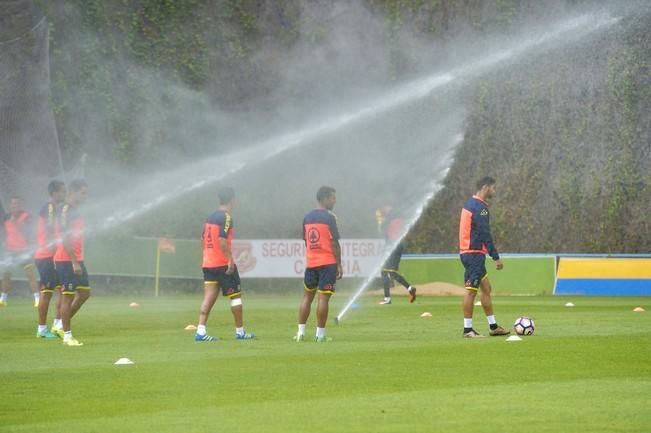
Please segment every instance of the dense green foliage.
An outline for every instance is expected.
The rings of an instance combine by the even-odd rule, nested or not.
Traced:
[[[651,226],[647,218],[651,188],[651,86],[649,76],[651,53],[651,12],[646,5],[610,32],[569,47],[523,61],[485,77],[466,94],[466,133],[443,188],[408,239],[411,252],[449,252],[455,250],[458,212],[478,177],[489,173],[499,180],[499,190],[492,213],[494,232],[499,248],[506,251],[651,252]],[[134,172],[173,165],[178,155],[200,153],[208,144],[184,142],[174,135],[176,129],[202,130],[202,123],[177,125],[169,112],[188,110],[175,88],[160,94],[159,83],[184,83],[184,92],[195,91],[202,96],[192,103],[226,106],[234,112],[275,107],[272,90],[279,85],[282,58],[273,55],[298,43],[300,22],[310,21],[309,42],[317,46],[321,37],[319,17],[302,17],[305,6],[301,1],[221,0],[217,1],[125,0],[117,3],[98,0],[73,0],[64,2],[39,2],[50,20],[52,105],[66,161],[73,163],[84,153]],[[455,0],[368,0],[362,6],[383,17],[393,78],[400,78],[411,72],[397,42],[403,29],[443,45],[461,34],[480,38],[503,34],[549,16],[561,16],[594,2],[577,0],[463,2]],[[161,223],[168,235],[189,236],[171,216]],[[204,137],[229,134],[228,121],[217,122],[212,131],[201,131]],[[219,152],[228,146],[224,140],[210,150]],[[93,146],[94,135],[110,140]],[[323,8],[334,8],[335,3],[321,2]],[[184,206],[194,209],[196,202]]]
[[[456,244],[457,227],[450,222],[457,219],[460,205],[473,191],[474,181],[487,173],[498,179],[498,192],[492,212],[493,231],[500,248],[509,251],[603,252],[651,252],[651,227],[648,216],[651,191],[651,124],[648,114],[651,109],[651,83],[648,78],[651,67],[651,12],[645,15],[629,17],[625,25],[594,40],[563,50],[562,57],[547,61],[532,60],[483,80],[475,90],[465,138],[446,181],[446,186],[420,221],[411,239],[413,248],[422,251],[444,249]],[[525,70],[530,79],[521,78]]]
[[[575,309],[564,308],[565,298],[496,298],[497,319],[506,326],[523,313],[536,318],[536,334],[520,342],[506,343],[502,337],[471,341],[460,338],[459,298],[421,298],[414,305],[399,297],[388,307],[376,305],[369,296],[338,325],[327,328],[334,341],[324,344],[292,342],[299,295],[290,297],[245,297],[246,328],[257,333],[260,339],[246,342],[232,340],[232,322],[224,300],[219,299],[207,329],[225,340],[212,344],[197,344],[183,327],[196,320],[200,298],[137,299],[141,307],[128,308],[132,299],[93,297],[75,318],[75,336],[86,344],[82,347],[63,347],[60,342],[34,339],[35,313],[27,300],[14,300],[0,312],[4,332],[0,373],[4,399],[0,409],[1,432],[195,432],[235,431],[240,432],[478,432],[647,432],[651,414],[648,410],[650,323],[648,313],[631,312],[639,299],[574,299]],[[476,311],[477,330],[486,332],[486,320]],[[136,365],[113,366],[120,357],[129,357]],[[334,310],[345,301],[345,295],[333,298]],[[431,319],[418,317],[424,310],[433,312]],[[314,333],[312,317],[308,333]]]

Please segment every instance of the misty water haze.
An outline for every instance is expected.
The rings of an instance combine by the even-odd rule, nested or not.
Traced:
[[[372,226],[372,216],[376,207],[389,203],[411,215],[430,195],[432,182],[441,182],[449,161],[453,152],[454,137],[463,132],[463,106],[459,101],[463,86],[444,92],[436,92],[457,81],[468,82],[488,68],[495,67],[535,48],[548,44],[568,43],[592,31],[615,22],[612,17],[605,15],[586,15],[560,22],[541,33],[537,33],[468,61],[463,65],[424,78],[408,81],[367,100],[342,102],[338,113],[323,114],[323,118],[311,121],[305,126],[289,128],[287,132],[218,156],[211,156],[140,179],[134,186],[110,201],[96,200],[92,214],[100,231],[119,225],[197,190],[202,190],[210,197],[207,187],[217,182],[237,184],[244,206],[240,211],[245,225],[273,226],[273,220],[297,219],[301,210],[312,206],[314,192],[320,184],[334,184],[340,191],[340,208],[357,223],[351,223],[342,218],[342,226],[355,228],[355,233],[367,233],[362,224]],[[273,230],[263,235],[274,237]],[[109,216],[104,217],[106,209],[111,209]],[[298,234],[299,224],[292,236]]]
[[[238,195],[237,221],[239,237],[300,237],[300,216],[314,204],[314,193],[321,184],[331,184],[340,192],[337,209],[343,234],[348,237],[375,236],[374,209],[388,203],[414,216],[444,179],[464,126],[464,92],[486,71],[508,65],[523,56],[536,55],[574,41],[615,22],[609,14],[586,14],[541,24],[480,43],[463,38],[440,47],[404,31],[389,41],[380,18],[361,7],[348,4],[325,11],[307,6],[300,31],[307,36],[317,34],[322,40],[318,45],[300,40],[290,52],[281,52],[272,44],[262,46],[258,55],[261,61],[284,62],[276,71],[282,78],[277,90],[246,106],[220,107],[211,102],[207,96],[166,76],[164,72],[133,65],[123,58],[111,68],[122,69],[127,78],[138,83],[139,95],[120,93],[124,88],[116,87],[115,103],[140,125],[139,155],[151,154],[151,161],[136,172],[115,166],[105,151],[116,132],[97,126],[97,110],[72,89],[70,102],[85,106],[84,117],[76,120],[79,133],[88,143],[88,177],[92,197],[86,209],[94,235],[117,229],[124,233],[194,237],[205,215],[217,204],[214,192],[219,185],[235,185]],[[77,172],[86,155],[64,150],[68,171]],[[399,52],[404,59],[403,71],[393,70],[386,52]],[[130,100],[145,99],[150,102],[144,111],[130,111]],[[85,34],[77,43],[95,44],[102,34]],[[43,197],[44,187],[34,190],[32,185],[28,197]],[[325,12],[328,19],[321,21],[314,18]]]

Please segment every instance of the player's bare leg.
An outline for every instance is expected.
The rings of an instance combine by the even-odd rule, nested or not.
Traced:
[[[241,295],[231,297],[231,312],[232,312],[236,328],[243,328],[243,308],[241,302]]]
[[[205,326],[211,311],[218,297],[218,288],[216,283],[204,283],[204,296],[203,301],[201,305],[199,319],[199,325]]]
[[[318,299],[317,312],[317,322],[316,341],[318,342],[327,341],[325,334],[325,329],[327,321],[329,309],[329,301],[332,293],[319,293]]]
[[[28,263],[24,268],[25,275],[27,279],[32,293],[34,298],[34,306],[38,308],[39,306],[40,296],[39,285],[36,276],[35,267],[32,263]]]
[[[7,301],[8,295],[11,290],[12,286],[11,279],[11,272],[5,271],[2,276],[0,299],[0,306],[7,306]]]
[[[90,289],[78,288],[75,295],[71,305],[71,319],[79,310],[88,299],[90,296]]]
[[[53,290],[57,292],[57,299],[55,307],[55,318],[52,325],[51,329],[54,334],[61,338],[64,336],[61,315],[61,308],[63,296],[61,293],[61,286],[58,286]]]
[[[49,331],[46,324],[48,311],[50,302],[52,295],[52,291],[48,289],[44,289],[40,295],[38,307],[38,318],[37,337],[40,338],[52,339],[57,337],[57,335]]]
[[[304,296],[299,308],[298,323],[301,324],[306,324],[310,314],[311,310],[311,305],[315,297],[316,291],[312,291],[304,290]]]
[[[464,296],[463,304],[463,308],[464,318],[468,319],[472,319],[473,315],[474,308],[474,304],[477,293],[477,291],[475,290],[466,289]]]
[[[463,304],[464,320],[464,328],[462,336],[465,338],[471,338],[482,337],[473,328],[472,321],[474,306],[475,298],[476,300],[477,290],[470,289],[466,289],[464,296]]]
[[[497,324],[494,314],[493,309],[491,293],[492,291],[492,287],[488,278],[484,277],[481,281],[480,286],[481,295],[480,296],[481,303],[488,321],[490,330],[489,333],[492,336],[508,335],[511,332],[506,330]]]
[[[41,292],[40,300],[38,308],[38,318],[39,316],[38,322],[39,326],[46,326],[47,321],[47,317],[49,306],[53,294],[50,290]]]
[[[49,310],[49,306],[54,295],[54,291],[58,292],[55,308],[55,317],[52,324],[51,331],[52,334],[60,338],[64,337],[63,325],[61,315],[61,308],[63,296],[61,293],[61,286],[57,286],[51,291],[47,289],[42,291],[39,306],[39,330],[47,330],[46,323],[47,317]]]
[[[72,303],[74,298],[74,294],[62,294],[61,312],[63,327],[64,332],[68,332],[71,331],[71,322],[72,314],[71,316],[72,308]]]
[[[218,338],[207,335],[206,324],[211,311],[218,297],[218,287],[217,283],[204,283],[204,297],[201,305],[199,318],[199,322],[197,327],[197,331],[195,335],[195,341],[216,341]]]
[[[325,328],[327,321],[329,309],[329,300],[332,294],[328,293],[319,293],[317,309],[317,326],[321,328]]]
[[[488,316],[493,315],[493,310],[491,294],[492,290],[492,287],[488,278],[486,277],[481,280],[480,287],[480,301],[483,309],[487,317]]]
[[[236,339],[241,340],[246,340],[255,338],[254,334],[245,332],[243,325],[243,309],[241,296],[242,295],[238,294],[231,297],[231,309],[236,327],[235,334]]]
[[[83,344],[74,339],[72,335],[71,325],[72,313],[72,306],[75,295],[71,293],[62,294],[61,316],[63,325],[64,336],[63,341],[64,345],[69,346],[82,346]]]
[[[293,338],[297,341],[304,341],[305,329],[306,323],[309,317],[311,310],[311,306],[316,294],[316,290],[308,290],[307,287],[304,291],[304,295],[301,303],[299,307],[298,318],[298,330],[297,335]]]
[[[61,321],[61,311],[62,299],[63,297],[61,293],[61,289],[58,285],[56,289],[55,289],[58,293],[56,305],[56,313],[55,318],[59,321]]]

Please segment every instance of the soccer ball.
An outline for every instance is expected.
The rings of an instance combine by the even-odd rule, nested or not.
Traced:
[[[535,328],[534,320],[528,317],[524,316],[515,320],[514,327],[515,333],[519,335],[533,335]]]

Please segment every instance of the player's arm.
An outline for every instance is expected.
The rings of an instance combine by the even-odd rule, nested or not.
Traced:
[[[225,257],[227,258],[228,262],[228,267],[226,273],[230,275],[234,272],[235,264],[234,266],[234,261],[232,255],[232,253],[227,240],[226,238],[221,238],[220,236],[219,240],[221,248]]]
[[[36,240],[37,234],[36,220],[33,220],[31,215],[29,215],[24,222],[24,229],[25,237],[31,250],[35,244],[37,244]]]
[[[6,238],[6,235],[4,223],[8,220],[10,216],[6,212],[1,202],[0,203],[0,224],[3,224],[0,228],[0,241],[4,242]]]
[[[496,269],[500,270],[503,268],[503,264],[501,260],[498,252],[493,241],[490,229],[490,223],[488,210],[485,208],[482,209],[477,217],[477,228],[480,234],[480,238],[486,247],[489,255],[494,260],[496,265]]]
[[[340,244],[338,240],[332,240],[331,242],[333,251],[337,262],[337,279],[341,279],[343,275],[343,270],[341,262],[341,249]]]
[[[62,210],[61,221],[60,221],[62,232],[62,239],[61,241],[62,247],[71,261],[72,266],[74,274],[81,274],[82,272],[81,267],[74,253],[74,250],[72,244],[72,235],[69,230],[69,208],[65,208]]]
[[[45,224],[44,230],[46,231],[47,235],[48,243],[46,247],[54,256],[57,247],[56,242],[56,235],[54,227],[54,223],[49,224],[49,221],[43,222],[44,226]]]
[[[81,274],[82,272],[81,266],[78,261],[74,253],[74,250],[72,244],[72,237],[70,233],[66,232],[62,238],[62,246],[64,250],[70,259],[72,264],[74,274]]]
[[[230,215],[226,213],[225,219],[223,224],[220,224],[219,237],[219,241],[221,249],[228,262],[228,265],[226,273],[229,275],[234,273],[235,267],[231,249],[228,242],[228,238],[233,226],[232,225],[232,220]]]
[[[341,279],[343,275],[343,270],[341,262],[341,247],[339,241],[340,236],[339,235],[336,218],[333,213],[331,215],[330,228],[332,239],[331,237],[331,242],[332,250],[334,254],[336,259],[337,275],[337,279]]]

